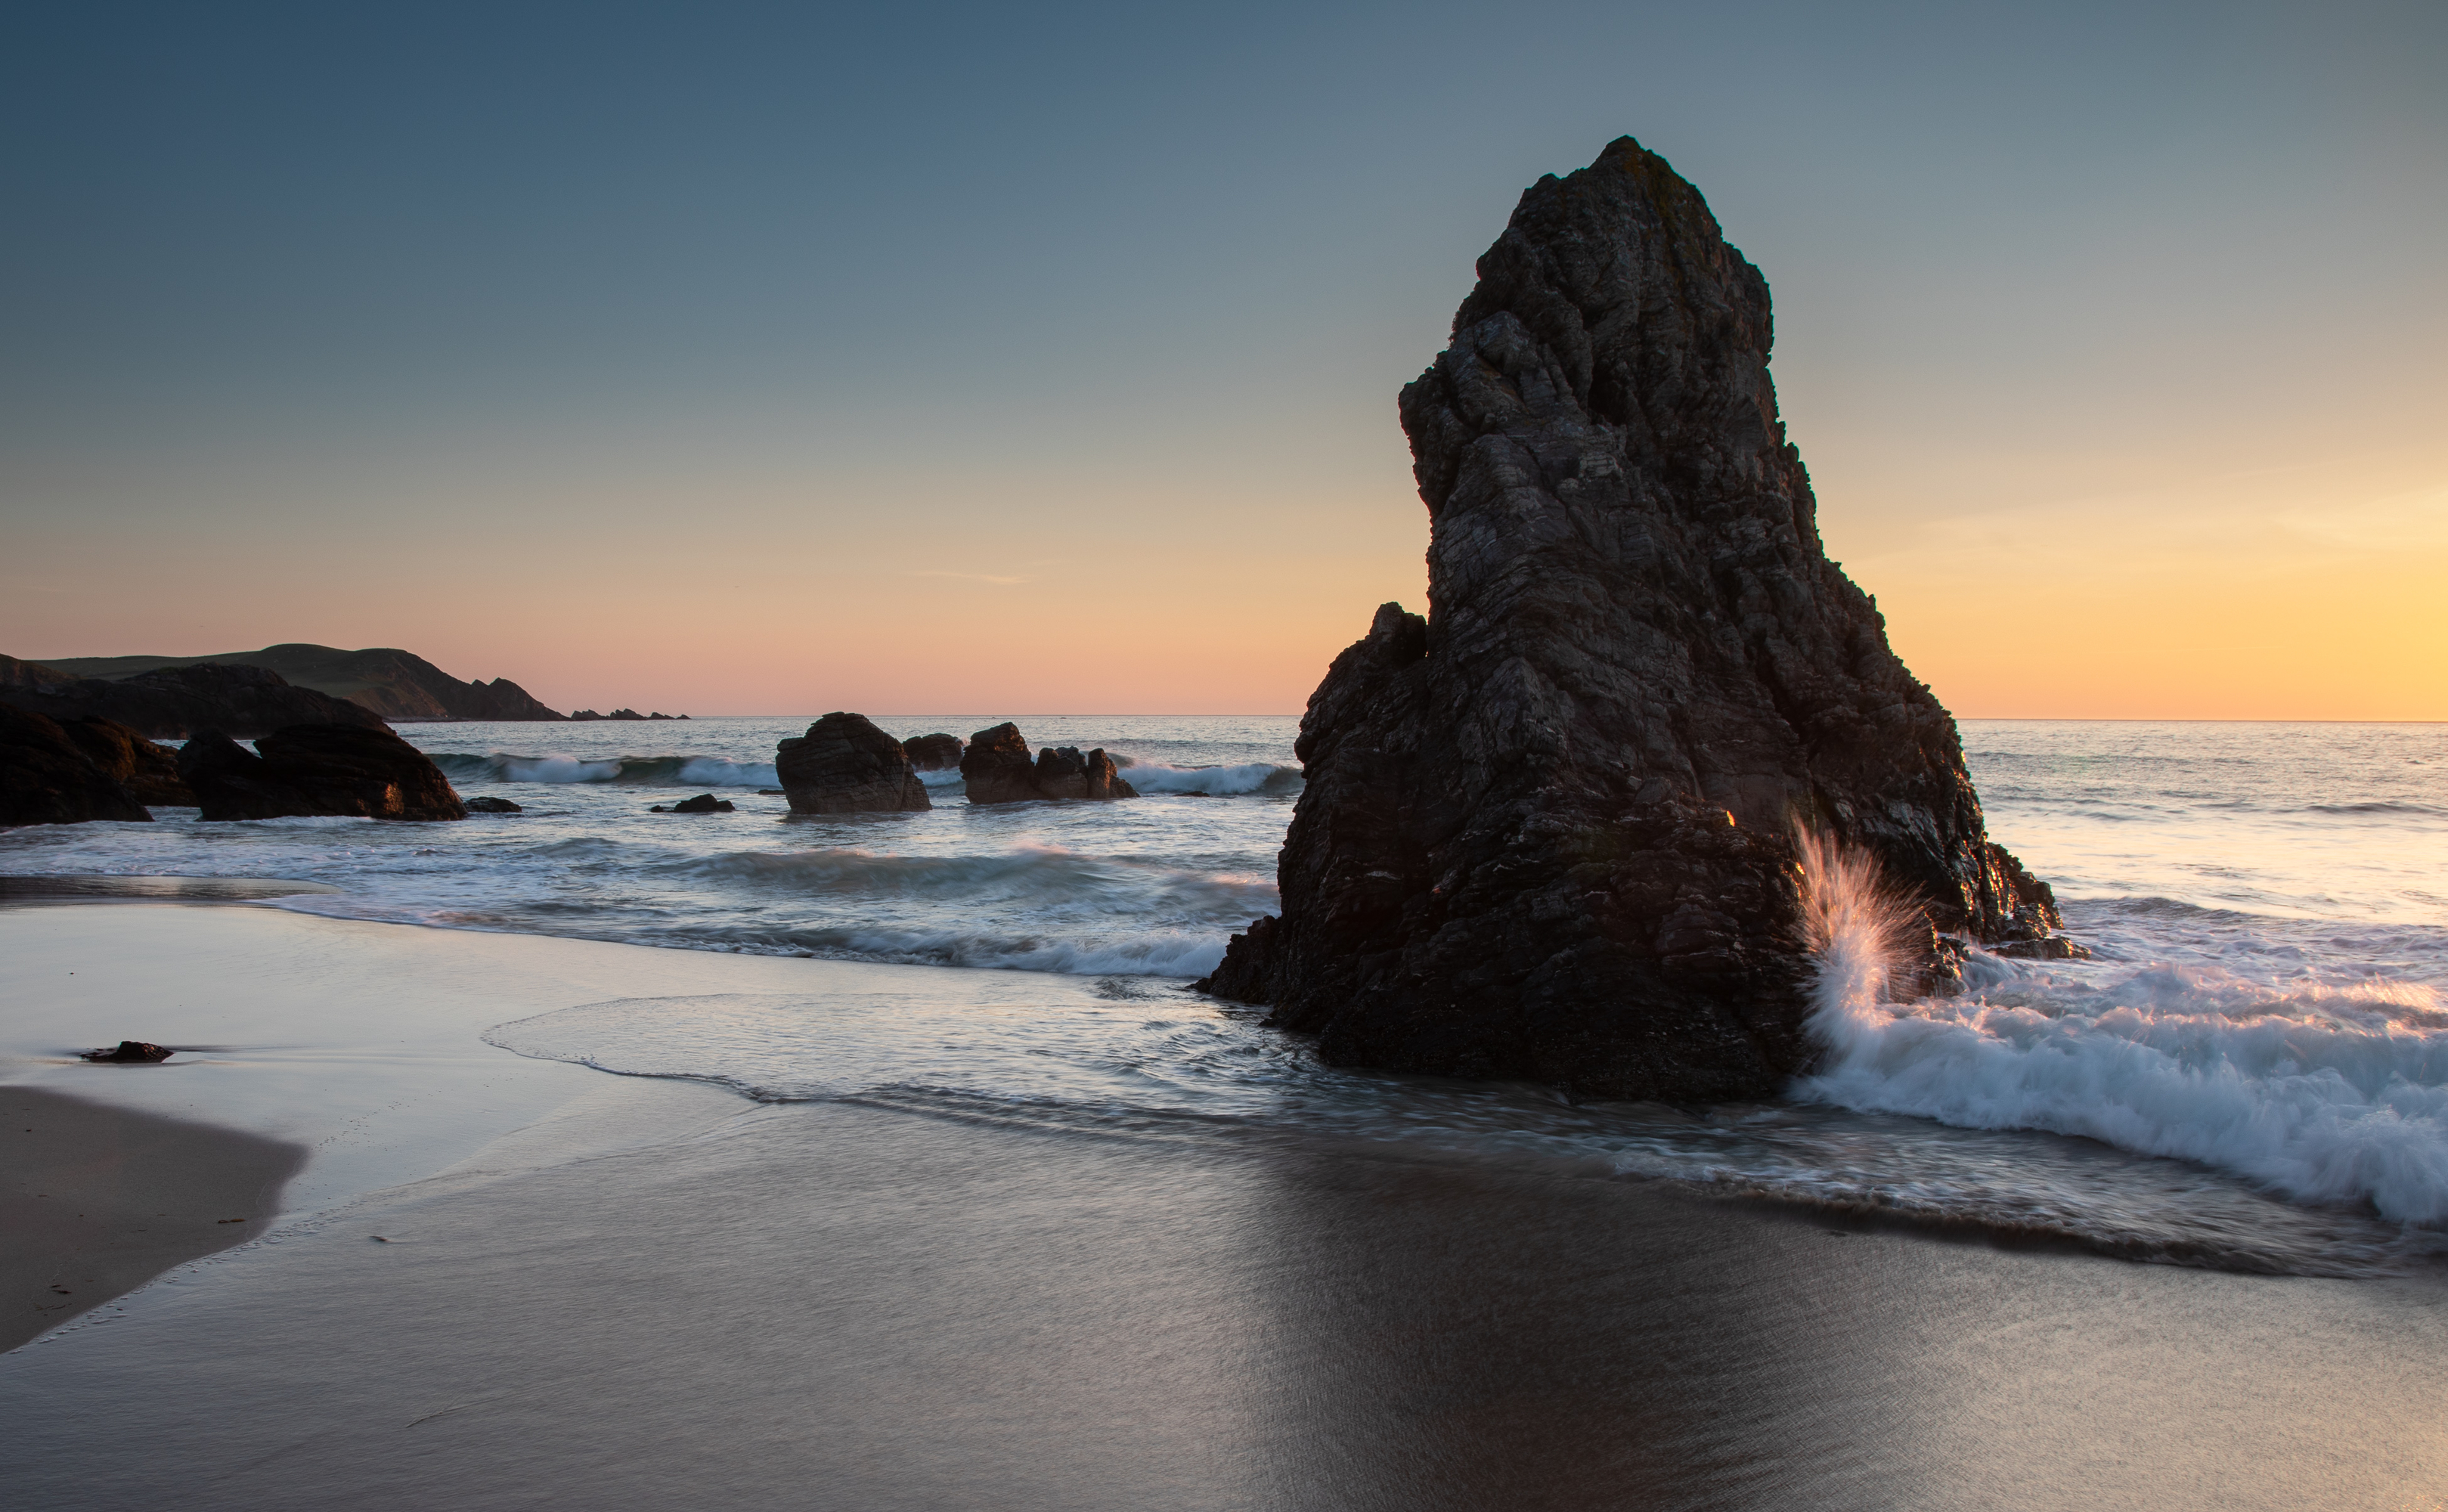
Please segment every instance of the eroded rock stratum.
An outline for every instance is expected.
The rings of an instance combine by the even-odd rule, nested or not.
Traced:
[[[1619,1097],[1705,1099],[1763,1095],[1807,1062],[1809,965],[1793,837],[1798,824],[1871,852],[1932,927],[1914,946],[1923,970],[1945,970],[1942,932],[1988,942],[2037,939],[2057,924],[2049,891],[1988,838],[1951,716],[1892,653],[1876,605],[1824,555],[1808,477],[1780,418],[1769,375],[1770,307],[1766,280],[1724,238],[1699,193],[1628,137],[1585,169],[1532,185],[1479,268],[1446,349],[1399,400],[1431,527],[1427,618],[1383,605],[1367,637],[1338,657],[1309,705],[1297,747],[1307,780],[1279,866],[1283,913],[1238,936],[1207,986],[1217,995],[1273,1005],[1273,1023],[1316,1033],[1333,1062],[1478,1077],[1522,1077]]]

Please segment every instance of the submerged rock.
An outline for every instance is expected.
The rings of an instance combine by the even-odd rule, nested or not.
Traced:
[[[199,731],[179,753],[179,775],[196,794],[203,821],[241,820],[294,816],[357,816],[406,821],[464,819],[466,808],[431,759],[388,729],[368,729],[349,725],[311,724],[283,728],[258,739],[253,754],[220,731]]]
[[[1808,479],[1776,412],[1766,281],[1722,237],[1699,193],[1627,137],[1585,169],[1528,189],[1455,319],[1449,347],[1400,399],[1430,526],[1428,620],[1384,604],[1366,638],[1338,657],[1309,705],[1297,745],[1306,782],[1279,865],[1283,913],[1234,938],[1208,990],[1273,1007],[1273,1024],[1316,1032],[1329,1061],[1449,1074],[1543,1081],[1610,1097],[1684,1101],[1765,1095],[1806,1064],[1810,960],[1794,834],[1804,828],[1876,856],[1891,887],[1925,916],[1918,965],[1943,967],[1937,930],[1990,941],[2044,936],[2057,922],[2049,890],[1988,840],[1951,716],[1890,651],[1877,608],[1823,553]]]
[[[60,721],[0,704],[0,825],[75,823],[98,820],[148,821],[152,816],[129,788],[94,761]]]
[[[480,796],[464,800],[464,805],[469,813],[516,813],[524,812],[523,807],[513,801],[496,796]]]
[[[919,772],[949,771],[959,768],[965,745],[958,737],[943,733],[934,733],[904,740],[903,746],[913,769]]]
[[[858,714],[835,711],[819,718],[800,737],[779,741],[775,766],[793,813],[835,813],[928,811],[932,805],[901,742]]]
[[[1076,747],[1048,747],[1030,759],[1029,745],[1014,724],[1006,723],[975,734],[960,763],[969,802],[985,804],[1033,800],[1075,800],[1106,801],[1138,796],[1135,789],[1117,775],[1117,764],[1101,747],[1083,754]]]
[[[714,794],[707,793],[666,806],[652,806],[649,812],[694,814],[736,812],[736,805],[728,800],[717,799]]]
[[[118,1063],[159,1063],[170,1058],[174,1050],[145,1042],[122,1041],[116,1046],[100,1048],[81,1053],[81,1059],[92,1062]]]

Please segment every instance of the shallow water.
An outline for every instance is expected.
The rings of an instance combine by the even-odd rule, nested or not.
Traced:
[[[2260,1271],[2358,1275],[2400,1268],[2438,1250],[2448,1209],[2448,737],[2441,727],[1967,721],[1964,741],[1996,835],[2056,888],[2091,962],[2040,964],[1976,957],[1971,996],[1910,1004],[1856,995],[1821,1012],[1829,1062],[1785,1101],[1709,1111],[1569,1102],[1545,1091],[1349,1072],[1319,1065],[1305,1044],[1179,988],[1214,964],[1229,931],[1274,907],[1273,860],[1299,789],[1290,719],[1021,719],[1033,741],[1109,747],[1148,796],[1135,802],[968,808],[951,774],[929,782],[940,805],[928,814],[791,818],[770,787],[772,743],[805,720],[703,719],[679,724],[407,726],[468,794],[508,795],[528,812],[449,826],[314,820],[206,826],[163,810],[164,822],[0,833],[0,871],[298,877],[341,889],[263,906],[368,919],[741,952],[1009,968],[990,992],[658,995],[600,1003],[500,1026],[496,1044],[626,1073],[708,1079],[769,1100],[861,1099],[1031,1123],[1128,1128],[1191,1139],[1280,1128],[1349,1136],[2079,1241],[2117,1254]],[[651,815],[648,806],[708,789],[741,804],[731,816]],[[981,729],[989,717],[885,718],[897,735]]]

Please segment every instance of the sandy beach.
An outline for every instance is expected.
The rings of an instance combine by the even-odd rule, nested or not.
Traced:
[[[489,1022],[677,982],[734,990],[914,970],[957,994],[976,973],[749,958],[338,922],[255,908],[109,906],[0,911],[10,1105],[85,1111],[42,1148],[71,1173],[78,1138],[178,1141],[173,1117],[227,1132],[184,1142],[192,1210],[278,1184],[285,1151],[308,1152],[263,1235],[201,1261],[166,1248],[142,1262],[168,1274],[0,1359],[0,1395],[16,1427],[0,1455],[12,1507],[786,1504],[834,1507],[2426,1507],[2448,1478],[2448,1447],[2430,1407],[2448,1385],[2448,1292],[2433,1274],[2379,1282],[2261,1278],[1960,1241],[1627,1182],[1316,1139],[1080,1132],[838,1101],[760,1106],[718,1088],[513,1057],[476,1039]],[[134,1032],[217,1049],[157,1068],[84,1067],[64,1049]]]

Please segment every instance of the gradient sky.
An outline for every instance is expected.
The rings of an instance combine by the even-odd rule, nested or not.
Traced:
[[[1817,484],[1827,548],[1881,602],[1899,652],[1960,716],[2448,718],[2448,6],[2425,5],[1060,7],[17,5],[0,13],[0,650],[24,657],[226,651],[283,641],[410,647],[462,677],[512,677],[553,705],[746,712],[1292,713],[1384,599],[1422,603],[1425,535],[1393,396],[1431,358],[1521,188],[1630,132],[1693,180],[1775,292],[1783,410]]]

